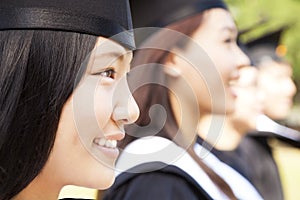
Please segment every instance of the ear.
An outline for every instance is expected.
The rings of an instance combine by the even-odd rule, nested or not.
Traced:
[[[181,74],[181,69],[178,67],[180,66],[178,61],[179,61],[176,55],[172,54],[169,54],[167,58],[166,57],[166,61],[164,71],[168,76],[175,78],[179,77]]]

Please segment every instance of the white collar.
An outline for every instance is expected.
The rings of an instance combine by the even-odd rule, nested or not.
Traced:
[[[133,167],[144,163],[155,162],[159,161],[167,164],[175,166],[181,169],[192,177],[213,199],[218,199],[223,200],[228,198],[223,194],[202,169],[186,151],[186,150],[180,147],[168,139],[156,136],[151,136],[138,139],[128,145],[121,154],[117,162],[116,169],[116,176],[117,175]],[[198,144],[195,144],[195,151],[198,155],[206,155],[202,160],[227,182],[231,187],[236,196],[240,199],[262,199],[261,197],[250,183],[236,171],[224,163],[204,148]],[[206,152],[205,154],[201,153]]]

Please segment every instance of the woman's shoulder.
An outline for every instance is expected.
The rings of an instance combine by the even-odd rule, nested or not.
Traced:
[[[163,199],[168,200],[175,199],[211,199],[207,194],[191,176],[178,167],[171,165],[166,166],[165,163],[159,162],[149,162],[151,163],[146,163],[136,166],[132,170],[141,172],[144,171],[143,173],[138,173],[124,172],[118,176],[115,183],[109,190],[105,192],[104,200],[119,199],[127,200],[138,199]],[[152,170],[150,169],[160,169],[158,170]]]
[[[138,139],[127,145],[125,149],[123,149],[122,153],[118,159],[116,166],[118,173],[130,170],[135,167],[145,163],[160,162],[168,164],[174,163],[179,159],[186,156],[186,150],[175,144],[175,143],[168,139],[156,136],[148,136],[150,137],[145,137]]]
[[[202,184],[211,182],[208,177],[187,152],[187,151],[170,140],[160,137],[152,136],[138,139],[128,145],[123,151],[118,160],[116,167],[118,172],[116,182],[110,190],[106,193],[105,200],[114,199],[143,199],[147,198],[156,199],[200,199],[211,199],[204,190]]]

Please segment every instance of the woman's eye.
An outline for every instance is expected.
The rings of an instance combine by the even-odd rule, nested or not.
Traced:
[[[108,69],[99,73],[98,74],[104,77],[111,78],[111,79],[115,79],[115,75],[116,73],[114,69]]]
[[[232,36],[225,37],[224,39],[224,43],[236,43],[237,41],[237,36],[232,35]]]
[[[231,43],[233,40],[230,38],[226,39],[223,41],[226,43]]]

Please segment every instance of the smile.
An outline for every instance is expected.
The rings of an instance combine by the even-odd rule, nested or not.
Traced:
[[[116,140],[112,140],[103,138],[96,138],[94,141],[95,144],[102,147],[111,148],[116,148],[117,146],[117,142]]]

